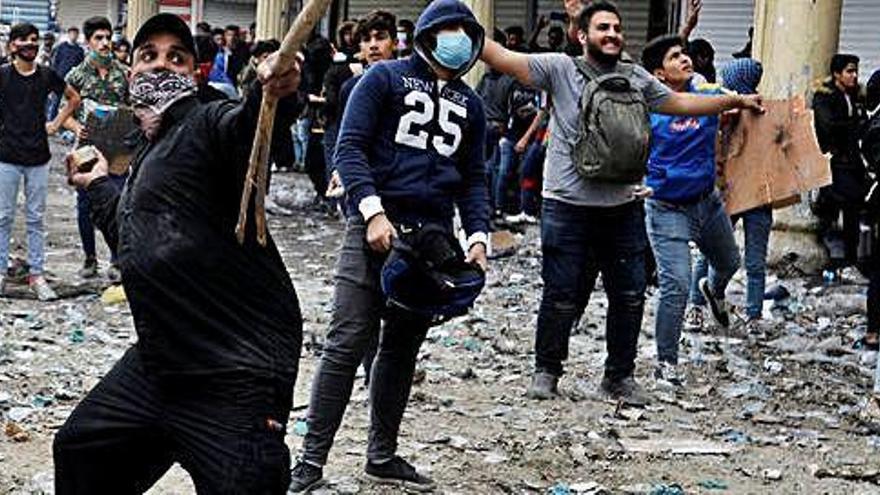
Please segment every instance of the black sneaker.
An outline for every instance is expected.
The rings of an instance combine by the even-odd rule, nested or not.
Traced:
[[[526,398],[541,400],[546,400],[555,398],[558,394],[558,377],[550,373],[543,371],[536,371],[532,378],[532,381],[526,393]]]
[[[616,380],[612,380],[606,376],[602,380],[600,386],[600,391],[605,395],[615,401],[621,401],[627,406],[640,408],[644,407],[650,403],[650,398],[640,385],[630,376]]]
[[[708,278],[703,277],[699,282],[699,289],[702,294],[708,303],[709,308],[715,322],[723,329],[729,329],[730,325],[730,317],[726,301],[722,298],[717,298],[709,285]]]
[[[432,492],[435,488],[435,482],[429,478],[418,473],[415,468],[399,456],[396,456],[389,461],[382,463],[375,463],[368,461],[365,467],[365,472],[368,478],[380,484],[397,486],[406,489],[419,492]]]
[[[299,460],[291,472],[291,483],[289,487],[288,493],[306,493],[321,485],[323,481],[323,471],[321,467]]]

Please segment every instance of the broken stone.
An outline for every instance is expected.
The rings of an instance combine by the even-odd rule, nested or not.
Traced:
[[[777,481],[781,480],[783,476],[781,470],[777,469],[764,469],[762,472],[762,479],[769,481]]]
[[[648,440],[624,439],[620,439],[620,443],[628,452],[639,453],[660,454],[664,453],[686,455],[729,455],[737,450],[733,447],[720,443],[707,440],[684,438],[660,438]]]

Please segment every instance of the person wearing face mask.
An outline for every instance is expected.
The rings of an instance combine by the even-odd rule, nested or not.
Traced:
[[[397,34],[397,58],[404,58],[410,56],[413,51],[413,37],[415,29],[413,22],[407,19],[402,19],[398,21]]]
[[[467,255],[461,259],[485,268],[489,207],[484,161],[485,119],[481,99],[460,79],[475,64],[484,40],[484,31],[466,5],[458,0],[433,0],[418,19],[412,57],[377,63],[367,70],[353,88],[343,114],[337,143],[335,164],[346,190],[347,225],[337,268],[333,315],[313,393],[309,419],[318,431],[313,447],[297,468],[312,473],[295,473],[297,478],[321,481],[321,466],[344,411],[356,371],[364,351],[384,320],[370,381],[370,424],[365,473],[376,482],[422,491],[433,490],[434,482],[397,454],[399,431],[410,393],[417,355],[432,320],[402,308],[390,308],[380,282],[393,240],[429,225],[451,236],[455,206],[459,211],[467,238]]]
[[[48,189],[48,173],[51,156],[47,136],[57,132],[61,123],[75,111],[81,102],[78,94],[54,71],[36,63],[39,35],[37,28],[28,22],[11,27],[9,46],[12,63],[0,66],[0,175],[0,269],[0,295],[5,292],[5,280],[11,233],[20,183],[24,183],[29,275],[28,282],[31,289],[40,300],[53,300],[57,296],[44,277],[44,232],[43,217]],[[63,95],[68,102],[59,112],[53,121],[47,123],[45,110],[48,94]]]
[[[80,144],[88,144],[88,137],[86,129],[86,121],[90,112],[94,112],[96,105],[103,105],[117,107],[127,104],[128,94],[128,69],[115,56],[112,49],[112,25],[108,19],[100,16],[87,19],[83,25],[83,30],[88,46],[88,51],[86,59],[70,71],[66,78],[67,83],[75,89],[86,103],[82,105],[73,118],[65,122],[65,126],[78,136]],[[77,190],[77,223],[84,255],[83,267],[78,272],[80,277],[87,278],[95,277],[98,273],[95,229],[90,220],[88,198],[84,191]],[[108,179],[121,190],[127,176],[128,163],[114,163]],[[114,282],[118,282],[119,278],[115,248],[110,246],[111,257],[107,277]]]
[[[537,320],[535,370],[527,395],[535,399],[550,399],[558,396],[558,379],[562,376],[572,327],[586,306],[600,271],[608,300],[606,339],[608,354],[597,395],[642,406],[650,399],[633,377],[644,308],[648,241],[645,227],[644,200],[651,192],[643,184],[650,133],[649,111],[677,115],[714,115],[733,108],[761,109],[759,96],[703,95],[673,91],[642,68],[621,60],[625,41],[620,11],[612,1],[596,0],[584,4],[579,0],[563,1],[573,31],[583,48],[583,55],[576,58],[563,54],[524,54],[511,51],[491,41],[487,42],[481,57],[491,67],[515,77],[522,83],[547,91],[552,99],[550,137],[544,170],[542,214],[542,263],[543,293]],[[582,98],[588,90],[597,95],[599,77],[611,74],[622,82],[611,87],[625,90],[641,104],[630,107],[640,112],[611,123],[608,128],[635,123],[626,137],[607,144],[614,153],[581,146],[597,140],[583,139],[582,127],[586,117],[597,118],[596,113],[582,107]],[[627,153],[627,163],[620,163],[620,147],[639,146]],[[611,177],[596,178],[587,173],[592,169],[607,170]],[[615,167],[634,171],[624,177],[614,175]],[[612,136],[603,132],[598,137],[606,140]],[[603,114],[612,120],[618,112]]]
[[[226,100],[201,103],[196,93],[195,45],[188,26],[176,15],[161,12],[146,21],[135,36],[130,96],[140,131],[127,185],[121,193],[108,179],[108,163],[101,156],[90,172],[79,171],[73,162],[68,163],[69,182],[87,192],[94,224],[117,246],[122,281],[131,309],[138,340],[73,411],[53,440],[56,494],[144,493],[176,462],[190,473],[197,493],[284,494],[289,482],[289,453],[284,441],[302,340],[302,321],[298,300],[287,271],[271,236],[264,247],[258,243],[253,222],[249,222],[243,245],[235,237],[240,200],[263,93],[279,97],[275,128],[288,127],[296,114],[299,67],[279,67],[276,53],[257,69],[260,81],[241,102]],[[254,219],[253,202],[247,215]]]

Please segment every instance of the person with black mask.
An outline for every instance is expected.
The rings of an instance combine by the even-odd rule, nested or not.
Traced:
[[[71,160],[68,164],[69,183],[87,190],[94,223],[118,246],[119,264],[138,339],[74,410],[54,438],[55,491],[58,495],[144,493],[177,461],[191,475],[197,493],[284,494],[289,482],[289,453],[284,441],[302,341],[302,319],[296,293],[271,235],[263,247],[251,222],[240,245],[235,236],[239,205],[263,93],[279,98],[274,127],[288,126],[295,112],[299,67],[281,68],[275,55],[259,68],[260,81],[242,101],[221,100],[203,105],[196,96],[194,42],[187,25],[176,15],[162,12],[145,21],[133,41],[135,56],[130,87],[131,102],[141,130],[126,188],[121,193],[107,181],[108,164],[101,155],[90,171],[80,171]]]
[[[45,241],[43,218],[48,190],[49,164],[51,157],[47,136],[55,133],[80,105],[81,98],[57,73],[36,63],[39,35],[38,29],[30,23],[20,23],[11,27],[9,46],[12,62],[0,66],[0,163],[0,268],[0,296],[5,292],[5,279],[12,229],[20,183],[24,183],[29,275],[28,284],[39,300],[54,300],[57,296],[44,277]],[[45,110],[48,94],[63,95],[67,102],[52,121],[47,123]]]

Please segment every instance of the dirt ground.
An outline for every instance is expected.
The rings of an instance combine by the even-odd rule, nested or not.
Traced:
[[[418,380],[402,427],[401,454],[437,480],[442,493],[639,493],[880,493],[880,436],[858,417],[871,386],[875,354],[851,350],[851,343],[864,331],[865,284],[857,277],[827,288],[807,277],[773,273],[769,286],[781,282],[792,296],[767,309],[768,323],[761,335],[685,334],[681,355],[690,384],[678,397],[654,388],[650,376],[654,355],[653,326],[654,291],[649,296],[639,352],[637,378],[655,395],[652,404],[644,410],[624,409],[594,398],[604,359],[604,294],[597,290],[573,338],[560,400],[534,402],[523,397],[533,364],[533,338],[540,292],[540,253],[536,226],[523,230],[515,256],[493,260],[488,286],[471,315],[432,329],[419,357]],[[48,271],[65,298],[41,304],[16,287],[11,298],[0,298],[0,421],[6,434],[0,436],[0,493],[52,493],[51,437],[78,402],[136,338],[127,305],[102,302],[107,255],[101,240],[102,278],[85,284],[76,274],[81,262],[75,216],[75,195],[64,183],[59,163],[54,163],[46,219],[48,230]],[[287,438],[293,457],[299,448],[310,383],[330,316],[333,265],[344,224],[310,207],[310,186],[302,174],[275,174],[274,199],[293,214],[272,216],[269,225],[295,283],[304,313],[306,333]],[[358,385],[325,471],[329,483],[318,493],[387,493],[362,477],[368,420],[365,389]],[[177,466],[149,492],[157,494],[193,493],[188,476]],[[744,279],[741,273],[730,286],[733,302],[743,303]],[[24,257],[21,215],[15,227],[14,254]]]

